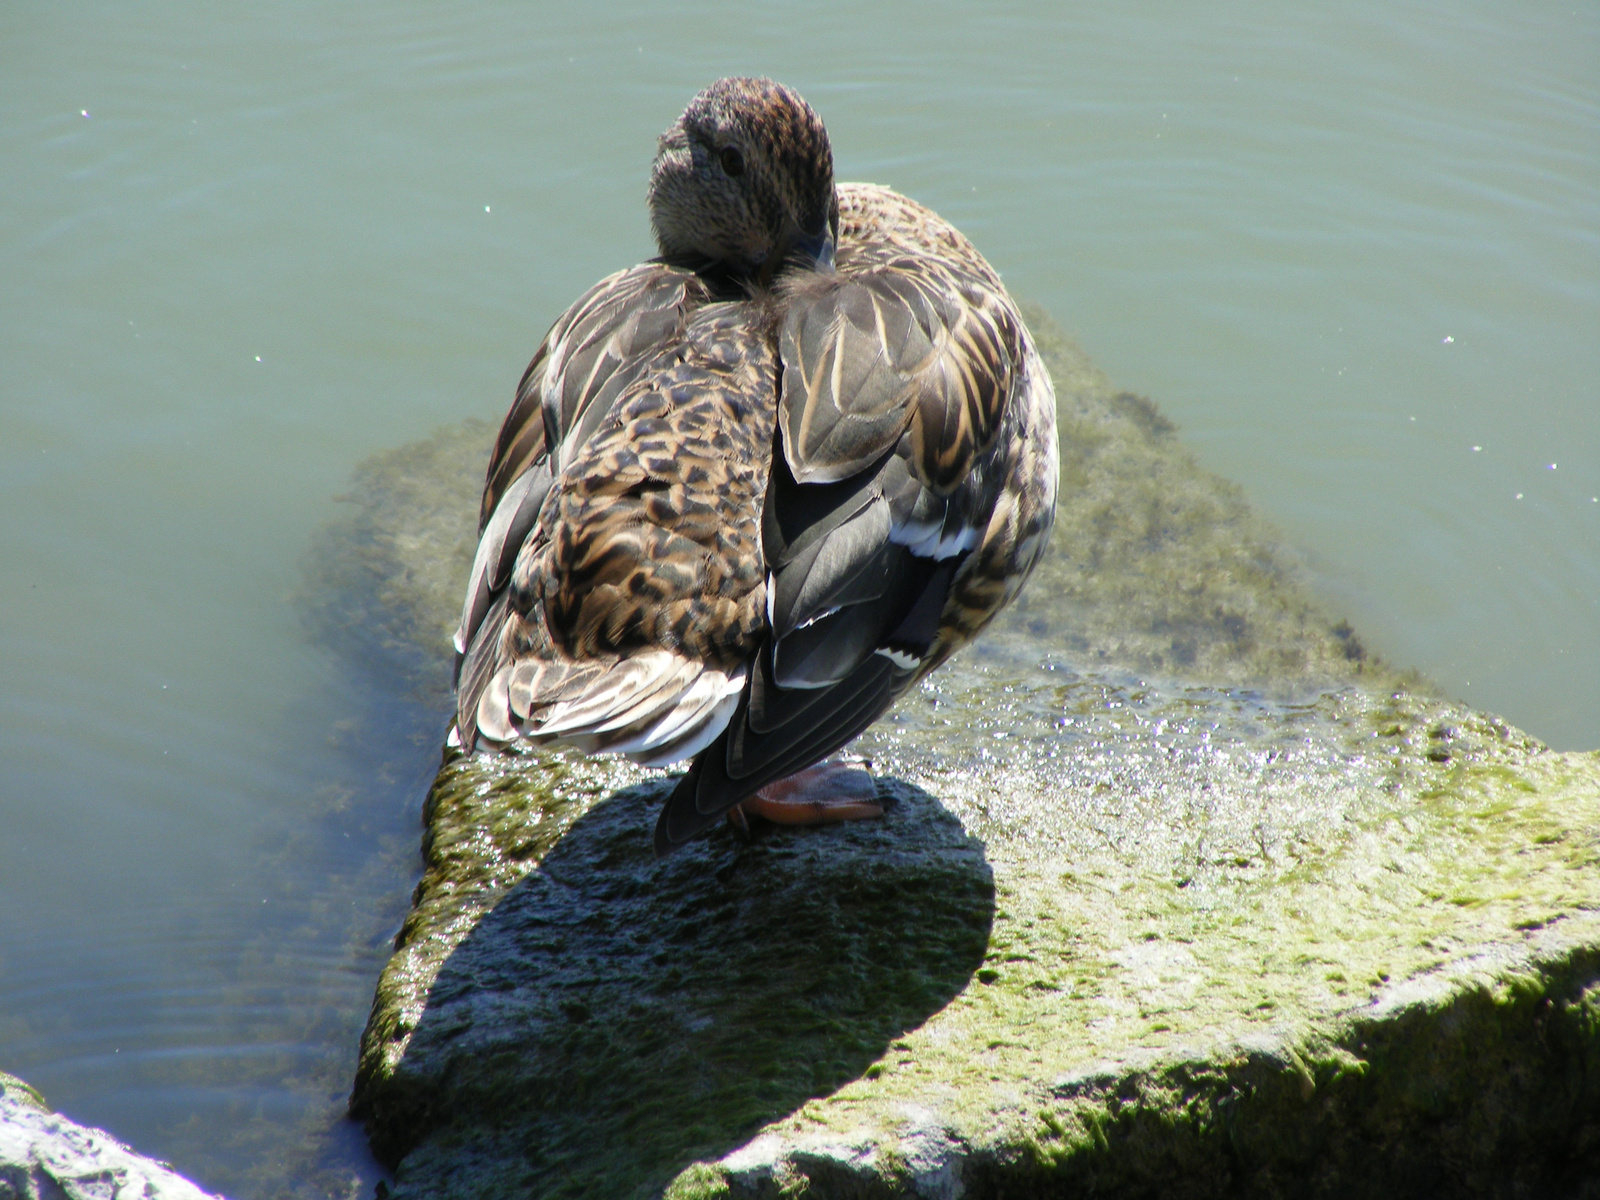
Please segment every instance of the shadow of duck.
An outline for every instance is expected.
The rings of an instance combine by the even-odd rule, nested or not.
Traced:
[[[887,819],[819,830],[778,830],[750,845],[721,830],[665,862],[654,860],[648,835],[668,780],[615,791],[576,820],[545,858],[478,921],[441,966],[401,1063],[369,1095],[375,1148],[398,1167],[399,1188],[419,1194],[649,1195],[694,1161],[725,1156],[769,1123],[865,1074],[899,1036],[923,1023],[960,993],[982,962],[995,912],[993,876],[981,845],[930,794],[897,779],[878,781],[890,809]]]

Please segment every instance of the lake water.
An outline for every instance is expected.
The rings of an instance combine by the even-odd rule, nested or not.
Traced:
[[[599,16],[567,6],[401,5],[333,9],[266,2],[246,7],[11,3],[0,10],[0,1064],[36,1084],[54,1105],[236,1196],[369,1194],[377,1174],[357,1130],[339,1121],[372,988],[414,883],[419,812],[444,723],[438,704],[376,684],[309,636],[300,601],[307,552],[362,459],[470,415],[497,421],[545,326],[590,282],[651,252],[642,194],[655,139],[694,91],[722,73],[768,73],[800,88],[829,122],[840,176],[888,183],[933,206],[968,232],[1021,297],[1045,305],[1120,386],[1151,395],[1206,466],[1238,482],[1300,552],[1329,606],[1381,654],[1563,749],[1600,747],[1600,7],[1574,4],[1350,3],[1338,6],[1127,4],[1070,12],[1044,5],[615,6]]]

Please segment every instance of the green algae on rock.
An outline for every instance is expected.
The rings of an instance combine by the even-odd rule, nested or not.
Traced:
[[[664,862],[654,861],[649,834],[664,788],[655,781],[594,798],[558,782],[549,794],[554,827],[538,866],[508,888],[497,867],[537,848],[503,843],[493,827],[476,846],[430,846],[414,934],[384,988],[407,995],[407,1007],[380,1009],[366,1040],[356,1108],[372,1120],[379,1152],[404,1159],[406,1185],[425,1195],[451,1188],[463,1156],[482,1166],[471,1185],[479,1194],[626,1195],[659,1187],[695,1157],[725,1153],[769,1119],[856,1079],[894,1043],[957,996],[984,959],[994,886],[981,846],[930,796],[899,783],[885,787],[896,818],[847,830],[851,853],[803,839],[738,846],[726,830]],[[460,757],[445,767],[433,793],[436,829],[454,817],[470,822],[497,809],[480,764]],[[430,910],[449,906],[451,885],[469,879],[479,898],[494,901],[458,940],[437,936]],[[507,774],[518,807],[529,797],[525,779]]]
[[[348,507],[317,535],[308,554],[297,606],[316,636],[356,664],[426,698],[449,697],[449,647],[476,541],[476,515],[486,453],[494,432],[484,421],[468,420],[423,440],[377,454],[357,468],[350,490],[338,499]]]
[[[1058,385],[1064,486],[1052,550],[1015,607],[855,745],[871,759],[890,810],[883,822],[773,832],[746,846],[723,830],[663,864],[650,859],[648,831],[666,777],[622,763],[549,754],[447,757],[427,803],[423,880],[373,1004],[352,1105],[397,1171],[396,1195],[880,1196],[1436,1194],[1562,1194],[1600,1177],[1600,756],[1553,754],[1502,722],[1444,701],[1375,660],[1311,598],[1282,548],[1233,487],[1202,472],[1149,401],[1117,393],[1045,319],[1030,313]],[[329,614],[375,612],[392,662],[442,663],[472,534],[472,487],[453,476],[482,427],[392,455],[364,474],[345,535],[365,538],[353,599],[329,593]]]

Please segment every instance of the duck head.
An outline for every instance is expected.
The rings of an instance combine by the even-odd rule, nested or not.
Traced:
[[[693,98],[680,118],[661,137],[651,176],[648,198],[652,227],[663,258],[701,268],[710,267],[766,284],[786,261],[805,268],[832,271],[838,224],[831,147],[821,118],[797,93],[769,79],[734,77],[719,80]]]

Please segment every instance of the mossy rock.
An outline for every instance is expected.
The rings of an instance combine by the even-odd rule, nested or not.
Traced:
[[[748,844],[723,829],[662,863],[651,858],[650,828],[671,777],[624,764],[549,753],[447,757],[427,803],[423,880],[373,1004],[353,1100],[405,1196],[568,1196],[1531,1195],[1594,1194],[1600,1163],[1600,755],[1556,754],[1502,722],[1446,701],[1377,661],[1309,595],[1289,557],[1233,487],[1202,472],[1149,401],[1116,392],[1046,320],[1034,313],[1058,387],[1063,429],[1063,502],[1050,554],[1014,609],[854,746],[871,759],[888,812],[883,821],[764,833]],[[362,475],[351,518],[324,542],[329,561],[359,532],[367,552],[321,610],[370,662],[381,652],[405,679],[438,678],[470,542],[476,476],[459,446],[489,440],[481,426],[399,452]]]

